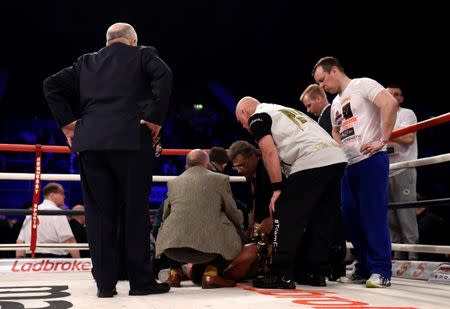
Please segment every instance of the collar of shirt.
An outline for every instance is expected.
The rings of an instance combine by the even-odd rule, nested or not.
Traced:
[[[42,203],[38,205],[38,208],[49,208],[61,210],[54,202],[47,199],[44,199]]]
[[[330,106],[332,105],[329,103],[322,109],[322,110],[318,118],[318,120],[321,118],[325,110]]]

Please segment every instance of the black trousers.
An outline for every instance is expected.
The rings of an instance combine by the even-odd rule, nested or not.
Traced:
[[[274,231],[273,254],[269,264],[271,272],[287,276],[292,279],[295,268],[301,268],[301,265],[295,265],[295,261],[302,260],[307,264],[309,272],[318,274],[327,275],[329,270],[329,248],[331,243],[333,229],[337,217],[340,213],[340,181],[346,164],[335,164],[333,165],[301,171],[288,176],[287,184],[277,201],[274,216]],[[296,257],[300,251],[303,257]],[[299,250],[306,247],[308,250]]]
[[[150,134],[143,134],[141,150],[135,151],[84,151],[80,153],[81,180],[86,211],[87,234],[93,266],[93,275],[99,289],[113,289],[118,281],[118,260],[119,240],[117,236],[117,228],[119,220],[119,215],[123,215],[125,239],[126,265],[131,289],[144,289],[156,283],[152,271],[150,251],[150,224],[148,215],[149,207],[148,199],[151,185],[154,156],[151,143]],[[123,214],[119,211],[121,206],[125,208]]]

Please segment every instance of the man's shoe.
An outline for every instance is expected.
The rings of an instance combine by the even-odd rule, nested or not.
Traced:
[[[366,282],[366,287],[369,288],[380,288],[387,287],[391,286],[391,282],[390,278],[388,278],[384,277],[379,274],[372,274],[368,280]]]
[[[167,282],[170,275],[170,268],[164,268],[166,269],[162,269],[158,272],[158,276],[157,276],[159,281],[162,282]]]
[[[344,264],[340,264],[338,265],[332,265],[331,268],[332,270],[328,278],[329,281],[336,281],[342,277],[346,276],[346,267]]]
[[[202,288],[205,289],[219,288],[226,287],[233,287],[236,285],[235,281],[222,278],[219,274],[218,269],[216,266],[212,265],[207,265],[207,266],[204,271],[203,274],[201,281]]]
[[[100,298],[111,298],[115,295],[117,295],[117,291],[116,288],[114,288],[110,290],[104,289],[97,289],[97,297]]]
[[[342,283],[351,284],[362,284],[366,283],[367,279],[354,272],[355,273],[352,273],[350,277],[342,277],[338,280]]]
[[[129,290],[129,295],[134,296],[140,296],[154,294],[159,294],[169,292],[170,288],[169,284],[165,283],[156,283],[156,284],[144,289],[133,289]]]
[[[175,269],[170,269],[169,278],[168,276],[167,283],[168,283],[170,287],[181,287],[181,283],[183,272],[181,268],[173,268]]]
[[[305,274],[296,280],[298,284],[305,285],[315,286],[319,286],[323,287],[327,285],[326,284],[325,277],[320,275],[314,274]]]
[[[266,274],[265,276],[261,278],[255,279],[252,281],[253,286],[257,288],[270,289],[295,289],[296,287],[294,281],[286,278],[284,276],[271,274]]]
[[[222,288],[225,287],[232,287],[236,286],[236,282],[232,280],[229,280],[225,279],[218,275],[203,275],[202,280],[202,289]]]

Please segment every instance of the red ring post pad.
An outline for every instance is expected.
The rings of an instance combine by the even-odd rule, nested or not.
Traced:
[[[37,228],[39,224],[38,213],[38,205],[40,196],[41,180],[41,159],[42,155],[41,150],[41,145],[35,145],[35,150],[36,156],[35,167],[35,171],[33,191],[33,202],[31,216],[31,234],[30,249],[33,259],[35,256],[36,245],[37,239]]]

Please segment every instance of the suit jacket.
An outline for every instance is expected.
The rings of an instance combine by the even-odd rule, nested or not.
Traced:
[[[331,136],[332,136],[332,128],[330,114],[331,109],[331,105],[328,105],[325,109],[322,114],[318,120],[319,125]]]
[[[58,124],[62,127],[78,119],[73,140],[73,151],[96,150],[140,150],[140,118],[162,126],[168,109],[171,91],[172,74],[169,68],[158,56],[156,51],[153,47],[139,46],[132,46],[116,43],[105,47],[97,52],[83,55],[71,66],[51,76],[44,81],[44,94],[48,104]]]
[[[240,253],[242,245],[237,229],[243,229],[243,221],[242,212],[238,210],[232,196],[228,176],[210,171],[203,167],[190,167],[183,173],[168,183],[168,196],[165,201],[164,208],[163,222],[160,228],[156,242],[156,255],[160,256],[166,249],[186,247],[207,253],[216,253],[221,255],[227,260],[231,260]]]
[[[69,220],[69,224],[73,234],[77,243],[84,243],[82,244],[88,243],[87,236],[86,227],[84,226],[79,222],[75,219],[74,220],[73,218]],[[89,251],[87,250],[80,250],[80,255],[82,258],[86,257],[90,257]]]

